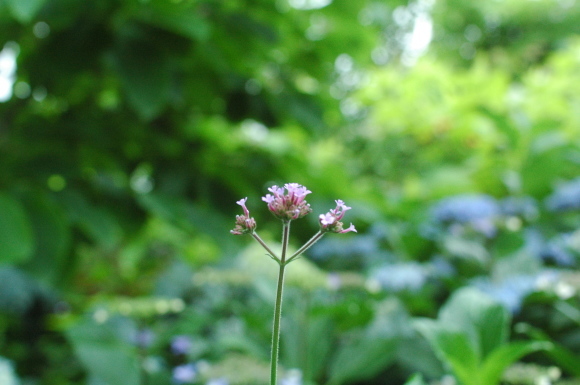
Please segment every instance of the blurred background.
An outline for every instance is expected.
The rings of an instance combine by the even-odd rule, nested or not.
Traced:
[[[427,383],[454,384],[452,373],[411,322],[420,317],[433,318],[456,290],[470,286],[492,298],[509,313],[511,339],[552,341],[562,354],[534,353],[506,370],[502,384],[579,384],[580,327],[580,4],[574,0],[354,0],[0,0],[0,384],[5,385],[62,385],[267,384],[276,266],[252,239],[229,234],[241,209],[235,202],[245,196],[261,237],[276,247],[281,227],[260,199],[272,184],[299,183],[308,186],[313,214],[293,224],[291,246],[297,248],[318,230],[317,215],[328,211],[339,198],[354,208],[345,216],[360,232],[328,235],[288,269],[283,318],[281,362],[283,385],[402,384],[419,372]]]

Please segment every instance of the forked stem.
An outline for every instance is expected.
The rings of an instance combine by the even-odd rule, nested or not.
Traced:
[[[286,263],[286,256],[288,244],[290,228],[290,221],[283,221],[282,248],[279,266],[279,271],[276,296],[273,325],[271,356],[271,376],[270,385],[276,385],[277,377],[277,371],[279,352],[280,329],[281,323],[282,302],[283,296],[284,278]]]

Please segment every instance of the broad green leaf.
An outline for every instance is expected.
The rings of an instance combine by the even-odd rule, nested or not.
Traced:
[[[393,298],[389,298],[376,304],[374,318],[366,328],[359,336],[355,336],[343,345],[336,353],[330,366],[330,384],[336,384],[348,381],[370,379],[389,366],[396,358],[401,337],[411,334],[412,330],[409,324],[409,316],[404,307],[399,301]]]
[[[28,23],[34,19],[38,12],[46,2],[46,0],[5,0],[12,15],[15,19],[24,24]]]
[[[158,194],[151,193],[149,194],[141,195],[137,198],[141,206],[152,214],[156,215],[186,230],[193,230],[204,233],[219,241],[223,253],[232,255],[240,251],[235,248],[235,238],[229,234],[229,229],[233,228],[232,221],[224,217],[224,215],[203,205],[196,204],[192,204],[184,199]]]
[[[439,315],[439,322],[447,328],[453,328],[453,330],[460,330],[469,337],[479,359],[483,359],[492,351],[507,341],[509,329],[509,314],[504,307],[496,303],[490,298],[476,289],[470,288],[462,288],[453,294],[447,303],[441,309]]]
[[[547,349],[547,354],[553,359],[556,364],[564,370],[577,377],[580,377],[580,355],[575,353],[564,347],[560,345],[552,343],[551,347]]]
[[[284,318],[284,331],[282,335],[283,361],[284,366],[290,368],[301,368],[305,380],[315,380],[318,376],[328,361],[328,357],[332,349],[333,336],[335,331],[329,317],[295,314],[297,316]]]
[[[479,374],[481,377],[481,385],[494,385],[498,384],[505,369],[512,364],[517,361],[522,357],[530,353],[541,350],[551,350],[552,344],[548,342],[526,341],[524,342],[516,342],[504,345],[498,348],[487,357]]]
[[[103,323],[99,323],[87,318],[67,331],[67,335],[78,357],[89,373],[110,385],[140,385],[139,362],[136,347],[131,345],[128,341],[122,339],[123,333],[127,338],[127,325],[109,320]]]
[[[43,280],[54,283],[56,279],[59,279],[65,268],[64,263],[64,258],[70,243],[70,231],[68,219],[62,209],[45,195],[37,192],[27,197],[24,201],[31,220],[33,232],[36,240],[36,245],[33,258],[24,267],[37,277]]]
[[[448,329],[449,325],[427,319],[420,319],[415,321],[415,325],[418,331],[422,333],[431,344],[441,360],[450,365],[458,379],[466,385],[480,385],[478,371],[480,362],[477,350],[472,341],[465,332],[450,330]]]
[[[427,385],[423,377],[420,373],[417,373],[410,377],[404,385]]]
[[[94,206],[83,197],[80,193],[72,192],[65,193],[61,191],[62,202],[66,207],[72,223],[77,224],[84,234],[96,243],[103,247],[108,248],[114,247],[121,239],[123,235],[123,230],[112,214],[102,207],[98,207]]]
[[[412,336],[404,339],[400,342],[397,354],[397,361],[410,370],[422,373],[429,378],[439,378],[445,374],[445,370],[441,361],[427,340],[420,335],[416,333]]]
[[[136,15],[138,19],[144,22],[167,30],[176,33],[193,40],[206,40],[210,32],[210,24],[196,13],[196,9],[190,6],[181,4],[177,4],[169,2],[164,2],[160,4],[158,3],[149,4],[140,8]]]
[[[499,114],[492,110],[481,105],[478,109],[483,115],[488,117],[494,124],[498,131],[504,134],[509,144],[509,148],[515,148],[520,138],[520,132],[516,126],[510,120],[506,115]]]
[[[129,103],[141,118],[145,120],[150,120],[157,116],[168,103],[171,86],[171,70],[167,53],[146,42],[132,41],[121,45],[117,53],[117,69]]]
[[[481,265],[485,265],[489,259],[489,252],[478,242],[449,235],[444,240],[444,248],[454,256],[474,261]]]
[[[20,202],[8,194],[0,192],[0,263],[16,263],[23,262],[29,259],[34,251],[35,243],[31,223],[25,211]]]
[[[330,379],[327,384],[342,384],[350,381],[363,380],[372,378],[389,365],[394,359],[396,355],[397,340],[393,338],[372,338],[365,336],[358,340],[353,340],[339,348],[331,364],[330,371]]]
[[[523,323],[519,323],[516,327],[519,332],[524,334],[537,341],[548,342],[552,345],[545,351],[555,362],[559,366],[566,371],[567,371],[575,376],[580,377],[580,356],[562,345],[550,341],[550,337],[541,329],[533,327],[531,325]]]

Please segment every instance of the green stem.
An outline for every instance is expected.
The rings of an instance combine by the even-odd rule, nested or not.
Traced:
[[[272,338],[271,361],[271,378],[270,385],[276,385],[277,377],[277,368],[279,352],[280,329],[281,323],[282,301],[283,295],[284,277],[286,262],[286,257],[290,228],[290,222],[286,220],[283,224],[282,249],[279,267],[279,273],[277,286],[277,290],[274,314]]]
[[[308,249],[318,241],[325,233],[319,231],[308,241],[298,250],[286,261],[286,265],[292,261],[297,258]]]
[[[261,244],[264,248],[276,261],[280,262],[280,260],[279,258],[267,245],[259,236],[256,232],[253,232],[252,235],[253,238]]]

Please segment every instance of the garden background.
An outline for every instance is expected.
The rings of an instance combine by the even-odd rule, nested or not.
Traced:
[[[355,224],[359,234],[329,234],[288,268],[281,345],[282,384],[327,385],[372,384],[580,384],[580,4],[574,0],[252,0],[0,0],[0,383],[4,385],[62,385],[267,384],[276,266],[251,238],[229,234],[241,209],[234,203],[245,196],[262,238],[279,243],[280,224],[260,200],[270,186],[293,182],[308,186],[313,214],[293,223],[291,246],[297,248],[318,230],[317,218],[342,198],[351,209],[344,220]]]

